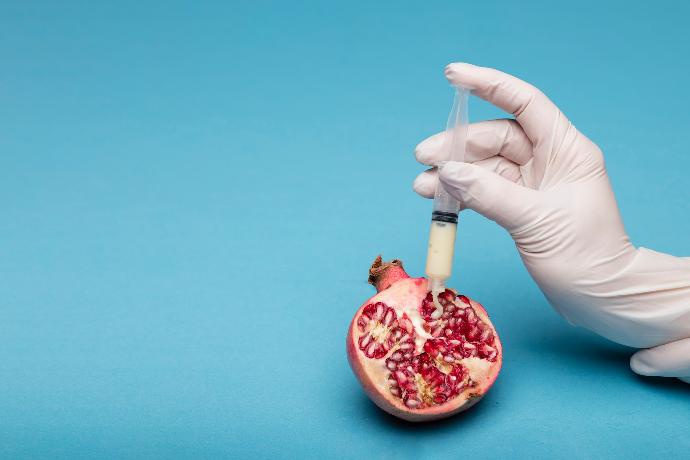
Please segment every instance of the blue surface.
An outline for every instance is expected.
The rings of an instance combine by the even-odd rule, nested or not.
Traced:
[[[443,127],[452,96],[441,72],[447,62],[461,60],[501,68],[533,82],[553,98],[580,129],[602,146],[629,233],[636,244],[680,255],[690,255],[690,207],[687,190],[690,50],[689,9],[673,3],[591,2],[557,6],[550,2],[485,2],[323,4],[302,2],[197,4],[140,2],[96,6],[89,2],[3,2],[0,7],[0,452],[2,458],[465,458],[614,458],[680,456],[690,450],[690,388],[672,380],[636,378],[628,369],[629,350],[570,327],[552,311],[523,268],[507,234],[471,212],[463,216],[453,285],[486,304],[506,346],[504,369],[490,395],[470,412],[444,422],[420,426],[399,422],[376,409],[360,390],[345,360],[344,337],[352,313],[373,291],[364,281],[374,255],[403,258],[411,273],[422,273],[430,204],[411,193],[410,182],[421,169],[411,156],[414,144]],[[485,104],[472,105],[473,119],[501,116]]]

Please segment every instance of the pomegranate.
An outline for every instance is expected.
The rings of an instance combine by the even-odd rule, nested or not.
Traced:
[[[350,325],[347,337],[347,354],[350,365],[369,397],[383,410],[397,417],[410,421],[425,421],[444,418],[462,411],[477,403],[494,383],[502,365],[502,347],[497,334],[484,309],[480,304],[450,289],[437,294],[437,299],[427,289],[427,280],[423,278],[410,278],[404,270],[400,261],[382,262],[380,255],[374,262],[370,270],[369,282],[375,286],[378,292],[360,307]]]

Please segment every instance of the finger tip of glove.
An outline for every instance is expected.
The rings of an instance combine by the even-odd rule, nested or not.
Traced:
[[[414,152],[415,158],[419,163],[426,164],[426,165],[430,164],[431,158],[430,152],[427,151],[422,144],[420,144],[415,148]]]
[[[476,67],[475,65],[463,62],[455,62],[447,65],[444,70],[444,74],[451,84],[461,84],[464,86],[468,86],[468,78],[467,78]]]
[[[435,177],[429,172],[426,172],[419,175],[414,181],[412,185],[413,190],[422,197],[427,198],[433,198],[435,193],[436,183]]]
[[[421,142],[415,147],[414,154],[417,161],[423,164],[430,165],[436,165],[442,158],[441,148],[445,141],[445,132],[442,132],[429,137]]]
[[[639,375],[647,376],[651,376],[656,375],[656,369],[652,366],[650,364],[646,358],[645,352],[641,351],[636,353],[631,356],[630,361],[630,367],[632,371]]]

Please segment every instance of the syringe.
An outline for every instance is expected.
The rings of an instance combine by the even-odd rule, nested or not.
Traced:
[[[447,192],[439,182],[435,191],[425,273],[428,279],[429,289],[432,293],[437,309],[431,316],[437,318],[441,316],[443,310],[437,299],[438,293],[445,291],[445,282],[451,276],[459,208],[459,202]],[[443,147],[445,154],[445,160],[436,165],[440,167],[447,161],[464,161],[467,135],[468,113],[467,107],[469,90],[461,87],[457,87],[451,112],[448,119]]]

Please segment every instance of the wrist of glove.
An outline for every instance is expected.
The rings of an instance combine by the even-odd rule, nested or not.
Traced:
[[[631,369],[638,374],[649,376],[676,377],[690,383],[690,260],[671,256],[639,247],[630,263],[617,273],[603,274],[601,278],[580,283],[577,289],[559,289],[558,293],[542,287],[551,304],[574,325],[584,327],[613,341],[630,346],[643,349],[632,356],[630,362]]]
[[[475,94],[514,115],[515,119],[493,120],[469,124],[467,136],[466,163],[446,163],[440,171],[433,168],[421,174],[414,182],[414,189],[423,196],[432,197],[436,186],[442,186],[466,208],[472,209],[503,226],[511,235],[526,267],[554,308],[573,324],[585,327],[616,342],[640,348],[649,348],[634,355],[630,363],[633,371],[646,375],[660,375],[687,378],[690,371],[690,261],[644,249],[635,249],[628,239],[606,171],[602,151],[575,128],[555,105],[536,88],[516,78],[496,70],[464,64],[451,64],[445,74],[453,84],[470,88]],[[445,160],[442,148],[445,133],[440,133],[422,142],[415,151],[418,161],[432,166]]]
[[[589,329],[615,342],[638,348],[654,347],[690,337],[690,261],[640,247],[634,252],[634,256],[627,265],[615,272],[594,273],[581,279],[577,286],[563,289],[562,285],[557,293],[549,287],[542,288],[558,311],[572,323]]]

